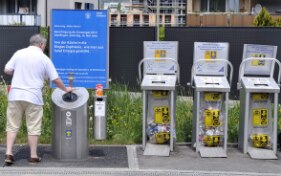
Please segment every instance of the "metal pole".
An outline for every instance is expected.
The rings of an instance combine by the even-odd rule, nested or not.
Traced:
[[[156,10],[157,10],[156,13],[156,19],[157,33],[157,41],[161,40],[159,38],[159,33],[160,29],[159,31],[160,16],[160,0],[157,0],[157,2],[156,7],[157,5]]]

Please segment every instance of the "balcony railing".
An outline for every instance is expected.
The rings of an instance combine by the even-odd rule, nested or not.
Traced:
[[[40,26],[41,24],[41,16],[39,15],[20,14],[19,14],[7,14],[3,15],[0,15],[0,25],[18,25],[35,26]]]

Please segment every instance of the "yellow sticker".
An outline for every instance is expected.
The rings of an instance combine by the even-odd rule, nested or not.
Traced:
[[[217,146],[219,145],[221,141],[221,137],[223,136],[219,135],[214,135],[210,136],[208,135],[204,135],[203,140],[203,141],[206,146],[211,146],[209,147],[213,146]]]
[[[154,122],[157,124],[166,124],[170,123],[169,109],[168,106],[161,106],[157,107],[154,107]]]
[[[155,50],[154,55],[155,58],[165,58],[166,56],[166,50]]]
[[[256,60],[252,60],[251,64],[253,65],[251,66],[264,66],[265,64],[265,60],[254,59]]]
[[[222,99],[222,94],[220,93],[205,93],[204,96],[205,101],[221,101]]]
[[[205,58],[206,60],[215,59],[217,58],[217,51],[205,51]]]
[[[268,100],[269,96],[269,94],[265,93],[253,93],[252,95],[252,99],[255,101],[264,101]]]
[[[268,109],[253,109],[252,112],[252,121],[253,127],[263,127],[268,126]]]
[[[220,119],[219,121],[220,110],[216,109],[214,110],[205,110],[204,113],[204,121],[205,127],[215,127],[220,126]]]
[[[263,148],[268,146],[270,140],[270,136],[267,134],[252,134],[251,138],[253,143],[253,146],[259,148]]]
[[[167,97],[168,93],[168,91],[166,90],[152,90],[152,94],[153,98],[160,98]]]
[[[160,132],[155,134],[156,142],[156,143],[160,144],[167,143],[169,141],[170,137],[170,133],[168,132]]]

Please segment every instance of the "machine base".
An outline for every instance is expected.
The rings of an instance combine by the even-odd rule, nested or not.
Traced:
[[[170,146],[166,144],[167,145],[163,144],[155,144],[147,143],[145,147],[145,149],[143,155],[161,156],[169,156],[170,152]]]
[[[274,150],[264,149],[250,147],[248,148],[248,152],[251,158],[254,159],[263,159],[274,160],[278,159],[276,155],[273,151]]]
[[[200,147],[199,150],[199,152],[202,158],[226,158],[227,156],[225,149],[224,149],[221,147]]]

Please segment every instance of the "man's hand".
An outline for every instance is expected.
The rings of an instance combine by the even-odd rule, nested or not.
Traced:
[[[73,87],[66,87],[66,92],[72,92],[74,90]]]

